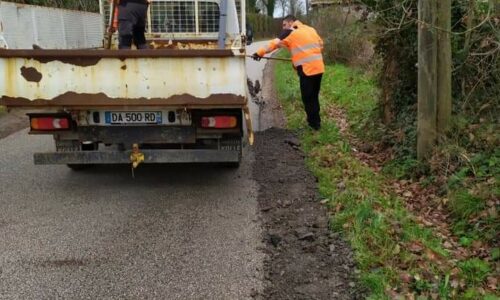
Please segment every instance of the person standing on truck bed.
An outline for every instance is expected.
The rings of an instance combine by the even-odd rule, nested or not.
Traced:
[[[120,0],[118,7],[118,22],[119,44],[119,49],[131,49],[132,43],[133,42],[137,49],[147,49],[148,45],[146,44],[145,31],[146,21],[148,6],[152,0]]]
[[[301,96],[305,109],[309,126],[315,130],[319,130],[321,126],[319,97],[322,75],[324,72],[324,64],[322,54],[323,42],[321,38],[317,33],[315,29],[300,22],[292,15],[287,15],[282,22],[283,30],[278,38],[273,40],[264,48],[260,48],[257,52],[252,55],[253,59],[258,61],[267,53],[271,52],[279,48],[287,48],[291,53],[293,66],[297,71],[300,81]]]

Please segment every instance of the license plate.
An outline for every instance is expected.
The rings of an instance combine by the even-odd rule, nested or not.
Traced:
[[[105,112],[105,122],[108,124],[162,124],[162,112]]]

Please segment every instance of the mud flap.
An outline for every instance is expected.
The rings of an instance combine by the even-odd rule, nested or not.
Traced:
[[[244,115],[246,123],[248,139],[250,145],[253,145],[254,141],[254,135],[251,118],[250,113],[248,106],[249,105],[245,105],[243,108]]]

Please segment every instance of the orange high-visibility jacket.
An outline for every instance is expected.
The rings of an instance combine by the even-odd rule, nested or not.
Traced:
[[[109,0],[110,5],[114,4],[115,5],[113,8],[113,12],[110,12],[114,14],[113,21],[113,22],[111,25],[111,27],[115,30],[119,29],[118,28],[118,8],[115,6],[118,6],[120,4],[120,0],[115,0],[117,1],[111,0]]]
[[[302,23],[299,21],[295,21],[292,26],[293,30],[287,37],[281,40],[277,39],[272,40],[265,48],[260,48],[257,52],[258,56],[263,56],[267,53],[274,51],[279,47],[287,47],[291,53],[294,67],[302,66],[303,71],[306,75],[310,76],[324,73],[324,67],[323,58],[321,52],[323,48],[323,42],[321,38],[317,33],[315,29]]]

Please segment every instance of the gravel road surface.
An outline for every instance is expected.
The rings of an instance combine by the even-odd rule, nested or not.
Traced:
[[[73,172],[65,166],[33,166],[32,153],[36,151],[50,151],[53,146],[51,138],[46,136],[30,136],[23,130],[0,140],[0,274],[0,297],[6,299],[77,298],[102,299],[106,298],[211,299],[244,299],[260,288],[258,270],[261,270],[262,256],[258,250],[261,238],[256,213],[256,183],[252,180],[251,171],[253,159],[251,152],[245,153],[245,159],[238,170],[209,166],[142,166],[137,170],[135,180],[130,177],[129,166],[109,166],[97,167],[81,172]]]
[[[238,170],[209,166],[158,166],[142,165],[136,172],[136,178],[132,180],[129,166],[99,166],[80,172],[73,172],[65,166],[34,166],[32,156],[34,152],[53,151],[54,145],[51,136],[29,136],[26,129],[0,139],[0,299],[80,298],[99,299],[244,299],[261,289],[261,275],[264,256],[260,250],[262,234],[258,219],[256,182],[252,178],[253,152],[246,146],[243,163]],[[253,63],[249,60],[249,73],[255,80],[262,76],[263,63]],[[255,43],[249,53],[260,45]]]

